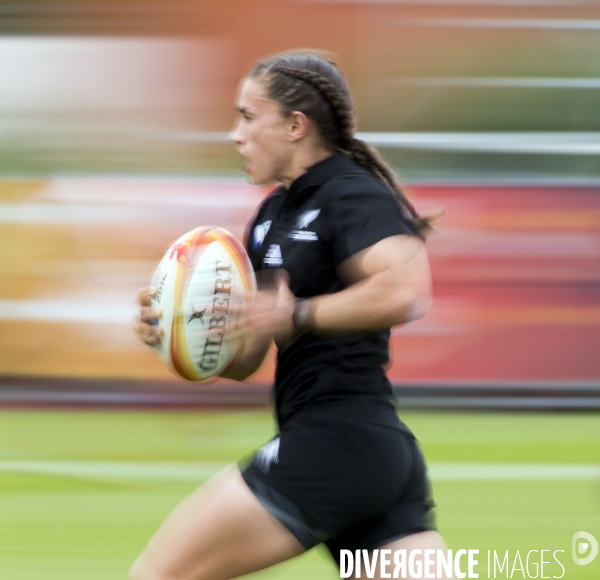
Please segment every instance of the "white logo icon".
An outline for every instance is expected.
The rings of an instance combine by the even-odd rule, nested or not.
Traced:
[[[280,246],[277,244],[271,244],[262,262],[270,266],[282,266],[283,262]]]
[[[263,242],[265,237],[268,232],[272,222],[272,220],[268,220],[258,225],[254,228],[253,237],[253,248],[255,249],[261,246]]]
[[[289,238],[298,241],[314,241],[318,240],[317,234],[313,231],[306,230],[309,224],[315,220],[320,213],[320,209],[315,210],[310,210],[302,213],[298,218],[295,227],[296,229],[292,230],[288,235]]]
[[[576,565],[586,565],[592,562],[596,557],[598,553],[598,543],[593,535],[583,531],[574,533],[572,541],[572,556]],[[589,547],[589,555],[582,557],[588,550]],[[578,540],[585,540],[579,543]]]
[[[298,218],[296,225],[296,229],[304,229],[313,221],[317,218],[320,213],[320,209],[315,210],[310,210],[302,213]]]
[[[271,463],[278,463],[280,440],[278,436],[258,450],[253,459],[254,463],[265,473],[268,473]]]

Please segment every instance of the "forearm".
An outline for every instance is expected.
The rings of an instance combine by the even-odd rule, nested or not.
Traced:
[[[248,331],[238,354],[232,363],[220,376],[231,380],[242,381],[255,372],[261,365],[266,355],[273,340],[271,336],[265,335],[258,335]]]
[[[418,318],[427,311],[430,300],[429,296],[419,293],[409,281],[399,282],[398,273],[392,270],[384,270],[335,294],[312,298],[307,303],[306,325],[316,332],[355,331],[371,331],[396,325]]]

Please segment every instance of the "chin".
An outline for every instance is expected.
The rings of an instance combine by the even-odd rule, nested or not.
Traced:
[[[282,182],[274,178],[267,178],[259,182],[255,181],[253,181],[254,186],[255,185],[269,187],[271,186],[278,185]]]
[[[271,176],[265,176],[248,174],[247,177],[248,181],[253,184],[259,186],[266,186],[276,184],[277,180]]]

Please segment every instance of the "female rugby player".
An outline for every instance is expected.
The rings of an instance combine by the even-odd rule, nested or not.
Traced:
[[[390,402],[392,391],[383,367],[387,364],[390,327],[421,317],[430,304],[430,275],[423,239],[430,223],[419,217],[394,180],[394,175],[372,148],[354,137],[354,117],[351,93],[344,76],[332,62],[315,54],[287,53],[260,61],[240,86],[237,108],[241,117],[233,138],[253,184],[276,182],[281,184],[258,208],[247,229],[247,251],[258,276],[284,271],[274,290],[258,292],[248,318],[249,332],[244,354],[226,377],[242,381],[259,367],[273,339],[278,347],[277,371],[273,398],[280,434],[255,453],[246,468],[231,467],[209,480],[171,513],[133,565],[130,580],[216,580],[233,578],[276,564],[324,542],[338,564],[341,549],[437,550],[446,548],[433,522],[424,462],[411,432],[399,421]],[[150,307],[152,287],[139,291],[140,312],[136,329],[148,345],[160,340],[158,327],[150,323],[161,313]]]

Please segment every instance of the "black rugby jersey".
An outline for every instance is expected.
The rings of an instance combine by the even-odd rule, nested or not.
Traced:
[[[290,289],[298,297],[305,298],[338,292],[346,287],[336,271],[338,265],[347,258],[387,237],[400,234],[412,235],[410,219],[404,216],[396,199],[386,185],[343,153],[338,152],[310,168],[292,183],[288,191],[281,185],[262,202],[248,226],[246,240],[248,254],[259,279],[262,271],[280,268],[288,271]],[[304,332],[278,353],[274,393],[274,402],[280,427],[295,413],[309,405],[325,402],[339,402],[345,405],[362,404],[374,397],[389,401],[391,387],[382,366],[388,362],[389,329],[371,333],[340,333],[321,336]]]

